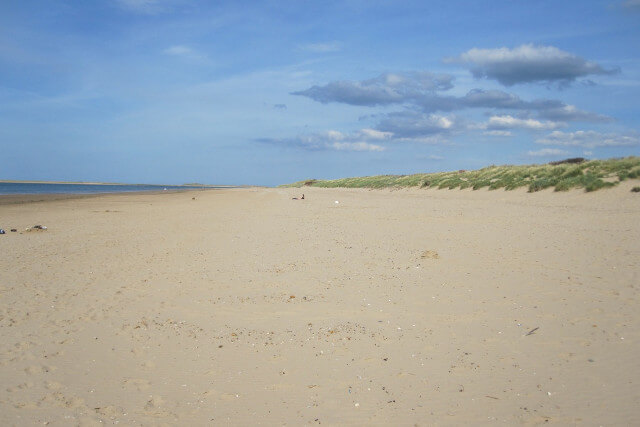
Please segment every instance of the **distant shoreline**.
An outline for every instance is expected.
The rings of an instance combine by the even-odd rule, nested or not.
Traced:
[[[76,185],[92,185],[125,186],[155,186],[159,187],[168,186],[174,187],[199,188],[205,187],[206,188],[235,188],[243,186],[229,185],[197,184],[145,184],[137,183],[133,184],[123,183],[94,182],[60,181],[49,181],[27,180],[0,180],[0,183],[32,184],[53,184]]]
[[[104,195],[127,194],[153,194],[215,190],[226,190],[240,187],[232,186],[194,185],[195,184],[183,185],[131,184],[85,183],[76,182],[72,183],[32,181],[12,181],[2,180],[0,184],[0,205],[55,201],[69,199],[76,199]]]
[[[127,195],[158,195],[162,194],[208,190],[213,190],[217,189],[224,190],[238,187],[231,187],[218,188],[210,187],[212,188],[185,187],[183,190],[175,189],[165,191],[161,190],[155,191],[140,191],[118,192],[86,193],[43,193],[21,194],[0,194],[0,206],[7,205],[43,202],[48,202],[74,199],[95,198],[97,197]]]

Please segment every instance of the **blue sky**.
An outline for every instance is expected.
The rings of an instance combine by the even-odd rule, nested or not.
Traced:
[[[146,183],[279,184],[303,179],[475,169],[492,164],[541,163],[568,157],[606,158],[640,154],[640,0],[574,1],[384,1],[380,0],[304,1],[99,0],[93,1],[20,1],[0,3],[0,179],[73,180]]]

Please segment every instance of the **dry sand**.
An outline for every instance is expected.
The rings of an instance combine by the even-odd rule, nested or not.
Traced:
[[[8,231],[0,239],[0,425],[100,425],[307,425],[444,425],[523,424],[638,425],[640,421],[640,198],[625,182],[618,188],[591,193],[418,190],[386,191],[304,189],[306,200],[291,200],[301,189],[235,189],[162,194],[126,194],[0,206],[0,226]],[[47,231],[21,231],[35,224],[47,225]]]

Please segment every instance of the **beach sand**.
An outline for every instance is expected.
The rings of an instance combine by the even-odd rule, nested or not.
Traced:
[[[122,194],[0,206],[0,254],[0,425],[343,425],[640,425],[640,194],[630,192],[631,182],[615,188],[592,193],[465,190],[232,189],[158,194]],[[43,231],[23,231],[36,223],[49,227]],[[305,200],[291,200],[305,192]]]

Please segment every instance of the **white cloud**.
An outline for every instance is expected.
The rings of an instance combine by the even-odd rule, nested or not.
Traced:
[[[333,130],[304,135],[293,138],[278,139],[264,138],[259,139],[256,141],[267,143],[300,148],[311,151],[326,150],[349,151],[355,151],[359,152],[370,151],[382,152],[386,149],[384,146],[369,142],[370,140],[375,142],[392,138],[391,134],[370,129],[363,129],[349,134]]]
[[[640,145],[640,138],[636,135],[622,135],[614,133],[602,133],[595,131],[582,131],[570,132],[554,131],[543,138],[537,139],[536,143],[547,145],[572,146],[577,146],[589,148],[598,147],[627,146]]]
[[[377,127],[380,131],[393,134],[395,137],[407,139],[416,139],[451,133],[457,128],[456,124],[455,117],[435,114],[422,114],[409,111],[403,112],[389,113],[378,123]]]
[[[440,116],[432,115],[432,119],[433,117],[435,119],[435,123],[441,127],[439,128],[445,129],[449,129],[453,126],[454,122],[449,118],[444,116]]]
[[[509,63],[515,61],[523,61],[530,62],[553,59],[565,59],[573,56],[572,55],[552,46],[536,46],[529,44],[525,44],[513,49],[506,48],[506,47],[494,49],[482,49],[474,48],[460,55],[460,59],[465,62],[470,62],[482,65],[488,65],[498,63]]]
[[[360,130],[360,134],[369,139],[376,140],[383,140],[391,138],[394,134],[390,132],[384,132],[372,129],[365,128]]]
[[[494,79],[507,86],[520,83],[539,82],[558,82],[562,84],[567,84],[581,77],[589,75],[612,74],[619,70],[606,70],[598,64],[561,50],[553,46],[538,46],[531,44],[526,44],[512,49],[506,47],[491,49],[485,49],[473,48],[456,58],[447,58],[445,62],[454,62],[469,64],[471,71],[475,77]]]
[[[345,138],[344,134],[338,131],[330,130],[326,132],[326,136],[328,139],[335,140],[342,140]]]
[[[533,130],[549,130],[564,126],[564,123],[547,121],[544,122],[532,119],[522,119],[507,115],[501,116],[492,116],[485,125],[487,129],[510,129],[517,128]]]
[[[379,145],[372,144],[365,142],[335,142],[331,144],[332,149],[333,148],[340,151],[383,151],[386,149]]]
[[[549,148],[545,148],[540,150],[534,151],[529,151],[528,150],[527,155],[533,157],[542,157],[561,156],[565,156],[569,154],[569,152],[565,150]]]
[[[482,133],[485,135],[494,136],[507,137],[512,136],[512,133],[510,131],[502,130],[493,130],[489,131],[486,131]]]

